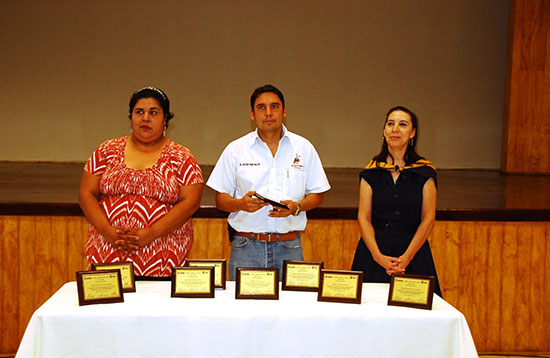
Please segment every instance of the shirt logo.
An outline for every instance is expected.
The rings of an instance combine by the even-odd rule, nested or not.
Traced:
[[[262,164],[260,163],[239,163],[239,166],[259,166]]]
[[[301,156],[297,153],[291,165],[292,168],[298,170],[303,170],[303,165],[300,164],[300,158]]]

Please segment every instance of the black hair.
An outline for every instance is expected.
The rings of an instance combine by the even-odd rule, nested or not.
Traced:
[[[134,108],[139,99],[146,98],[153,98],[157,100],[162,107],[163,113],[166,119],[165,128],[169,127],[168,126],[168,122],[174,117],[174,114],[170,112],[170,102],[167,96],[163,91],[156,87],[148,86],[140,89],[133,93],[130,99],[129,108],[129,118],[131,119]]]
[[[418,119],[415,113],[409,109],[403,106],[395,106],[387,112],[385,121],[383,126],[385,127],[388,120],[390,114],[396,111],[401,111],[406,113],[410,116],[413,129],[416,129],[415,135],[409,142],[405,154],[405,165],[409,165],[419,160],[420,159],[425,159],[419,155],[416,151],[416,145],[418,141],[419,134],[418,123]],[[384,136],[381,150],[378,154],[373,157],[373,160],[380,162],[386,162],[389,155],[392,159],[394,159],[389,152],[388,145]]]
[[[254,110],[254,106],[255,102],[258,97],[259,96],[264,93],[273,93],[277,95],[282,103],[283,109],[285,106],[285,102],[283,93],[277,88],[271,84],[267,84],[262,86],[255,89],[251,96],[250,101],[250,105],[252,110]]]

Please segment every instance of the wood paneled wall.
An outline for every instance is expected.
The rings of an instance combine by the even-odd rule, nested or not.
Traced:
[[[0,354],[14,353],[17,349],[27,324],[33,312],[66,282],[75,281],[75,272],[87,267],[84,250],[88,225],[83,217],[10,216],[0,216]]]
[[[550,352],[550,331],[545,323],[550,322],[550,222],[471,222],[437,221],[430,239],[445,300],[465,314],[479,352]],[[84,254],[87,226],[84,217],[0,216],[0,355],[15,352],[33,311],[66,282],[75,280],[75,272],[87,268]],[[303,236],[303,251],[306,260],[324,261],[326,268],[349,269],[360,234],[355,220],[310,220]],[[225,220],[200,218],[194,220],[195,239],[190,256],[194,258],[229,258],[230,251]]]
[[[510,0],[510,9],[504,114],[503,123],[501,171],[511,173],[550,173],[550,105],[550,0]]]

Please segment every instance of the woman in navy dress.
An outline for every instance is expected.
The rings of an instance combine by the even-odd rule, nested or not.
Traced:
[[[393,273],[402,273],[435,276],[435,293],[442,296],[430,247],[427,239],[435,223],[437,184],[437,177],[434,165],[417,154],[415,149],[418,136],[418,121],[416,115],[406,107],[398,106],[389,110],[384,124],[382,149],[360,174],[360,196],[358,212],[358,220],[362,237],[359,241],[352,266],[352,270],[363,271],[364,282],[389,282]]]

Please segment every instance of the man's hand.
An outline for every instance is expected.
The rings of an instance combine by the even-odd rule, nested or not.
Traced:
[[[248,212],[254,212],[268,205],[270,205],[269,204],[257,198],[253,197],[253,195],[257,192],[253,191],[250,191],[244,195],[240,200],[239,198],[239,206],[240,210]]]
[[[278,207],[273,207],[269,212],[269,216],[272,217],[287,217],[294,214],[296,211],[298,207],[298,203],[295,202],[290,200],[285,200],[280,202],[285,205],[290,209],[286,209]]]

